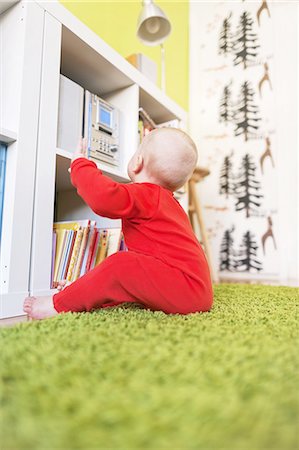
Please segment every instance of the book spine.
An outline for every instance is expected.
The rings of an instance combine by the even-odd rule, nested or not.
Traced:
[[[74,246],[76,239],[77,231],[72,230],[72,237],[71,242],[70,249],[66,266],[64,276],[64,280],[68,279],[67,278],[68,271],[69,269],[70,263],[72,256]]]
[[[59,278],[59,282],[61,280],[64,280],[65,269],[70,249],[71,239],[72,234],[72,230],[67,230],[66,240],[65,245],[65,249],[63,253],[62,265],[60,274]]]
[[[117,228],[113,228],[108,231],[108,236],[107,253],[107,257],[108,257],[115,253],[119,251],[121,242],[122,234],[122,233],[121,229]]]
[[[98,247],[100,238],[100,233],[101,232],[97,231],[97,234],[93,251],[91,259],[91,261],[90,265],[89,270],[93,269],[95,267],[95,263],[97,252]]]
[[[59,239],[60,237],[60,242],[58,247],[57,245],[57,254],[55,264],[57,264],[57,266],[55,270],[54,281],[58,282],[59,280],[60,272],[63,259],[63,254],[65,246],[65,243],[67,231],[68,230],[62,229],[60,234],[58,234]]]
[[[70,263],[67,275],[67,281],[73,281],[73,277],[75,265],[76,264],[79,251],[82,239],[83,233],[82,229],[80,229],[77,231],[76,240],[74,246]]]
[[[99,265],[106,257],[107,253],[108,235],[108,230],[104,229],[106,230],[103,230],[103,234],[102,239],[100,252],[99,259]]]
[[[89,270],[91,265],[91,262],[93,254],[96,241],[97,235],[98,232],[96,228],[94,228],[93,233],[92,240],[91,238],[89,252],[86,263],[85,272],[86,274]]]
[[[90,248],[92,239],[93,239],[94,229],[96,225],[96,221],[90,221],[90,229],[85,251],[81,269],[80,276],[83,276],[86,272],[86,264],[89,253]]]
[[[90,226],[86,227],[85,226],[83,233],[82,241],[78,257],[78,261],[74,272],[74,280],[78,279],[80,275],[82,263],[83,263],[84,254],[86,250],[86,247],[89,233],[90,229]]]

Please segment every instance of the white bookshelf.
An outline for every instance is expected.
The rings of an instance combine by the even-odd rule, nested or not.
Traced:
[[[94,214],[82,201],[71,184],[68,170],[73,153],[57,147],[57,132],[60,74],[64,75],[88,90],[99,95],[116,106],[121,112],[120,159],[119,168],[100,162],[98,167],[107,175],[121,182],[128,182],[127,163],[138,146],[138,108],[143,107],[152,117],[157,124],[177,118],[185,127],[187,120],[186,112],[93,32],[56,1],[48,2],[37,1],[29,2],[24,1],[15,5],[0,16],[1,27],[4,23],[7,46],[7,60],[12,49],[18,52],[12,74],[4,69],[3,76],[9,93],[2,102],[7,111],[7,121],[1,125],[1,129],[12,130],[8,135],[11,140],[8,153],[8,171],[14,175],[10,180],[10,185],[5,187],[4,211],[5,245],[1,251],[1,283],[2,317],[23,315],[22,306],[25,295],[46,295],[51,293],[50,284],[53,221],[94,218]],[[97,226],[118,226],[119,222],[97,217]],[[17,44],[8,38],[15,34],[18,39]],[[11,105],[12,98],[16,102],[17,112]],[[31,61],[30,69],[24,65],[25,61]]]

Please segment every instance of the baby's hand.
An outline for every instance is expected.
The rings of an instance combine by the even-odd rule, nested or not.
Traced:
[[[78,141],[77,147],[75,151],[71,160],[71,162],[72,162],[79,158],[86,158],[87,160],[87,139],[85,138],[80,138],[79,143]],[[69,167],[68,171],[71,172],[71,170]]]
[[[75,159],[82,158],[87,158],[87,139],[85,138],[80,138],[79,143],[78,141],[77,147],[75,151],[71,161],[73,162]]]

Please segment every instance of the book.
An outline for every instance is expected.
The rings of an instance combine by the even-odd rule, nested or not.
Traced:
[[[62,269],[61,273],[59,277],[59,281],[62,280],[64,280],[66,276],[66,267],[69,260],[70,253],[73,239],[73,236],[75,232],[72,230],[67,230],[67,238],[65,248],[66,246],[65,252],[63,255],[63,262]]]
[[[105,259],[107,252],[108,235],[108,231],[109,230],[106,229],[102,230],[101,242],[101,246],[97,260],[97,264],[99,264]]]
[[[83,231],[83,235],[81,244],[79,252],[77,261],[74,272],[74,280],[75,280],[80,276],[81,268],[83,262],[84,254],[85,253],[88,239],[88,237],[90,230],[90,220],[89,223],[87,227],[84,227]]]
[[[70,234],[71,230],[65,230],[66,234],[62,252],[61,257],[61,259],[59,267],[57,276],[57,280],[58,282],[62,280],[67,256],[67,254],[69,250],[70,243],[70,239],[71,235]]]
[[[113,228],[108,230],[108,236],[107,253],[107,257],[119,251],[122,237],[122,232],[121,228]]]
[[[67,275],[71,259],[74,245],[76,239],[77,231],[71,230],[72,231],[72,235],[70,247],[69,253],[67,257],[67,260],[64,274],[63,275],[63,280],[66,280]]]
[[[86,272],[86,265],[89,253],[89,250],[91,246],[91,242],[94,238],[94,230],[96,225],[96,221],[90,221],[90,230],[88,236],[87,244],[86,245],[86,249],[84,253],[83,260],[81,267],[80,276],[84,275]]]
[[[61,229],[57,228],[56,231],[57,238],[56,243],[56,253],[54,269],[54,283],[58,281],[58,272],[60,264],[63,248],[66,234],[66,230],[65,229]]]
[[[100,232],[97,228],[97,232],[94,246],[91,258],[89,270],[93,269],[95,266],[95,262],[97,253],[97,249],[99,244],[100,238]]]
[[[77,261],[78,256],[83,236],[83,230],[81,226],[80,229],[77,231],[76,238],[74,245],[70,262],[66,278],[67,281],[74,281],[74,272]]]
[[[92,238],[90,244],[90,245],[86,262],[85,273],[86,273],[90,270],[93,254],[95,250],[95,246],[97,238],[98,232],[97,228],[95,227],[92,234]]]

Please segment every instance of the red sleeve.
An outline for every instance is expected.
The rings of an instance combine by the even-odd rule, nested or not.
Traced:
[[[99,170],[94,162],[84,158],[77,158],[71,165],[71,182],[77,188],[77,192],[96,214],[113,219],[119,218],[134,219],[150,219],[156,211],[158,206],[160,187],[155,185],[139,183],[125,184],[118,183],[106,176]]]

